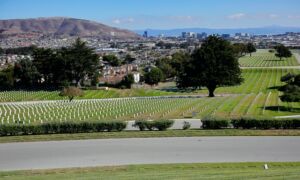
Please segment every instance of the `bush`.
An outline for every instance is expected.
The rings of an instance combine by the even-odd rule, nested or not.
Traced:
[[[231,121],[227,119],[223,119],[214,117],[206,117],[201,120],[202,124],[202,128],[205,129],[218,129],[229,128],[231,124],[230,122]]]
[[[153,127],[159,130],[159,131],[163,131],[171,127],[174,123],[174,121],[172,120],[155,120],[157,121],[153,121]]]
[[[27,135],[48,134],[69,133],[84,133],[93,132],[114,131],[121,131],[125,129],[127,125],[127,123],[122,121],[108,121],[106,122],[82,122],[78,123],[72,122],[67,122],[57,123],[59,122],[41,124],[39,125],[0,125],[0,136],[6,136]]]
[[[131,126],[138,128],[139,128],[140,131],[145,131],[143,130],[147,129],[146,123],[147,125],[148,121],[142,120],[136,120],[134,124]]]
[[[189,122],[185,121],[183,123],[183,128],[181,129],[185,130],[190,129],[191,125]]]
[[[173,125],[174,121],[172,120],[159,120],[151,121],[141,120],[137,120],[133,125],[133,127],[135,127],[139,128],[140,131],[143,131],[147,129],[151,131],[152,130],[156,129],[160,131],[163,131],[169,128]]]

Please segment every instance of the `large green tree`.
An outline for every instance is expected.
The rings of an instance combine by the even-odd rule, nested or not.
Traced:
[[[156,66],[163,72],[165,80],[167,78],[169,78],[174,77],[176,74],[176,70],[172,67],[171,63],[172,59],[170,58],[163,58],[156,61]]]
[[[282,59],[283,58],[287,58],[292,56],[292,54],[290,50],[288,49],[290,48],[288,48],[283,45],[279,45],[275,47],[275,51],[276,50],[275,56],[280,58],[281,61]]]
[[[62,55],[63,61],[64,59],[66,64],[66,68],[65,70],[69,78],[73,81],[75,81],[76,85],[79,85],[81,81],[83,81],[85,77],[89,77],[91,78],[95,76],[95,74],[100,67],[99,66],[99,57],[96,53],[95,54],[93,49],[88,47],[85,42],[82,41],[78,38],[74,44],[70,47],[63,50]]]
[[[145,74],[145,82],[150,85],[156,85],[163,80],[163,72],[158,68],[152,68],[151,71]]]
[[[13,87],[14,85],[14,67],[12,66],[8,66],[8,67],[4,69],[1,71],[0,72],[0,89],[8,89]]]
[[[287,74],[282,77],[281,76],[281,81],[287,83],[278,89],[283,92],[283,95],[280,96],[280,99],[285,102],[300,102],[300,74],[296,75],[290,73],[288,74]]]
[[[56,65],[57,65],[57,60],[55,52],[51,49],[47,48],[36,48],[33,53],[32,55],[33,57],[33,63],[34,65],[37,69],[41,76],[45,81],[46,84],[50,84],[53,83],[55,75],[55,74],[59,73]]]
[[[185,64],[185,68],[180,74],[178,78],[177,85],[180,87],[191,87],[196,88],[205,86],[209,91],[209,97],[214,97],[214,92],[217,87],[224,86],[228,86],[240,84],[243,80],[241,76],[241,69],[240,71],[238,60],[231,44],[227,41],[223,39],[216,36],[209,36],[203,43],[200,48],[193,52],[191,61]]]
[[[18,84],[22,85],[23,86],[31,86],[31,87],[39,83],[40,79],[40,74],[37,69],[34,65],[31,59],[26,58],[19,60],[16,64],[15,62],[14,71],[14,76]]]
[[[238,58],[241,57],[246,53],[247,53],[247,48],[245,44],[243,43],[234,43],[233,46],[233,50],[236,55]]]
[[[161,69],[164,75],[164,78],[173,78],[177,76],[183,68],[184,64],[189,61],[190,57],[187,53],[181,52],[177,52],[173,54],[171,58],[163,58],[156,61],[156,66],[160,69]]]
[[[254,44],[252,43],[247,43],[246,48],[247,53],[251,54],[249,55],[252,56],[252,53],[256,52],[256,48]]]
[[[103,61],[106,61],[107,62],[112,66],[116,67],[121,65],[122,63],[122,62],[117,56],[110,54],[108,55],[103,56]]]

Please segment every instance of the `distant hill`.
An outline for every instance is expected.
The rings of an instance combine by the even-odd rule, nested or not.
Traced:
[[[148,31],[148,35],[153,36],[157,36],[163,34],[166,36],[180,36],[182,32],[193,32],[200,33],[205,32],[208,34],[233,34],[241,32],[242,33],[248,33],[258,35],[265,35],[282,34],[286,32],[300,32],[300,27],[293,27],[273,26],[266,26],[268,27],[248,28],[243,28],[225,29],[221,29],[201,28],[192,28],[172,29],[167,30],[151,29],[145,29]],[[136,30],[135,32],[141,35],[142,35],[145,30]]]
[[[82,37],[91,36],[96,36],[101,38],[118,39],[136,39],[140,36],[133,32],[108,26],[97,22],[87,20],[71,18],[60,17],[58,18],[46,18],[24,19],[20,19],[0,20],[0,33],[3,35],[13,35],[31,33],[51,34],[56,35],[78,36]]]

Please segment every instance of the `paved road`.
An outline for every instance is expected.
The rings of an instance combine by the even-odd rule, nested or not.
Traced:
[[[0,144],[0,170],[40,169],[51,168],[76,167],[113,165],[138,164],[161,163],[182,163],[205,162],[239,162],[258,161],[262,162],[269,161],[300,161],[300,137],[192,137],[188,138],[152,138],[118,139],[90,140],[47,142],[16,143]]]

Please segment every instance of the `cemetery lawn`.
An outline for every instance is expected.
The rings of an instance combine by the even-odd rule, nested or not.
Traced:
[[[38,179],[50,180],[51,179],[105,179],[114,180],[121,179],[125,180],[144,179],[146,178],[150,180],[161,179],[187,179],[191,180],[196,179],[255,179],[300,179],[300,162],[273,162],[267,163],[269,168],[268,170],[263,169],[264,162],[248,162],[246,163],[203,163],[181,164],[138,165],[117,166],[105,167],[76,168],[64,169],[35,170],[4,172],[0,172],[0,179],[14,179],[18,180],[31,179],[33,180]]]
[[[0,143],[25,142],[50,141],[74,140],[95,139],[102,139],[125,138],[142,138],[165,137],[190,137],[213,136],[300,136],[300,129],[296,130],[254,130],[232,129],[211,130],[195,129],[189,130],[178,130],[156,131],[132,131],[110,132],[88,133],[64,134],[59,134],[37,135],[15,136],[8,136],[0,137]]]
[[[284,58],[281,60],[277,57],[275,55],[275,51],[274,53],[270,53],[268,49],[258,49],[256,53],[252,53],[252,56],[248,55],[250,54],[244,56],[239,59],[239,62],[242,67],[277,67],[282,66],[280,67],[287,66],[299,66],[299,64],[295,56],[293,56],[289,58]],[[296,50],[294,50],[291,52],[298,53],[300,52]]]

